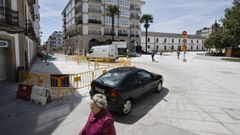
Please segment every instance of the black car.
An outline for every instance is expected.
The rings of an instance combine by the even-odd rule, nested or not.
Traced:
[[[119,67],[121,68],[116,68],[109,71],[105,73],[99,77],[95,80],[92,81],[91,86],[90,95],[91,97],[98,93],[105,94],[107,98],[109,110],[114,111],[119,111],[124,114],[128,114],[131,111],[132,105],[133,100],[138,97],[147,92],[152,91],[160,92],[162,88],[163,80],[163,79],[162,75],[157,74],[146,71],[146,70],[134,67]]]

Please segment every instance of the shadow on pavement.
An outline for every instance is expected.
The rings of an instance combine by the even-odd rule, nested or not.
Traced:
[[[135,100],[134,105],[130,113],[126,116],[124,116],[118,113],[113,112],[112,114],[115,121],[120,123],[127,124],[133,124],[143,117],[156,105],[161,101],[167,102],[168,101],[164,99],[169,92],[169,90],[168,89],[164,87],[160,93],[150,93],[146,95],[144,95]]]
[[[1,105],[0,114],[0,133],[4,135],[11,135],[15,134],[22,135],[49,135],[53,133],[61,124],[83,100],[84,96],[77,92],[76,92],[74,96],[70,95],[66,96],[61,100],[51,102],[44,106],[32,103],[32,102],[19,99],[16,98],[16,94],[18,87],[18,83],[4,82],[0,82],[0,107]],[[39,63],[35,63],[34,66],[43,66],[36,69],[43,72],[37,72],[39,73],[50,73],[47,71],[55,71],[54,74],[62,74],[56,65],[52,64],[48,66],[44,63],[40,61]],[[40,70],[43,69],[45,70]]]
[[[17,87],[14,89],[10,89],[12,90],[1,88],[1,91],[4,90],[6,95],[5,98],[0,100],[1,101],[0,120],[0,130],[1,134],[8,135],[18,134],[19,135],[43,135],[52,134],[55,130],[65,119],[80,103],[82,100],[83,96],[77,94],[73,97],[67,97],[64,99],[59,101],[55,101],[48,104],[44,106],[35,104],[29,101],[25,101],[20,99],[16,99],[16,91]],[[5,92],[8,91],[7,93]]]

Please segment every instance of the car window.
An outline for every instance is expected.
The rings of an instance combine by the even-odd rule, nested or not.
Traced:
[[[105,84],[113,86],[117,85],[122,79],[124,76],[124,74],[111,72],[108,72],[98,78],[97,80],[104,83]]]
[[[137,77],[141,80],[147,80],[151,79],[152,75],[151,77],[151,74],[145,71],[140,71],[136,73]]]
[[[139,79],[134,75],[132,75],[128,77],[123,81],[123,87],[127,88],[131,88],[139,84],[138,81],[139,83]]]

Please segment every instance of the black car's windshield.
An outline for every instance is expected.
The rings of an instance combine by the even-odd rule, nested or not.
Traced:
[[[132,68],[120,68],[122,69],[117,68],[119,69],[114,69],[106,73],[98,78],[97,81],[98,81],[105,84],[112,86],[116,86],[123,78],[131,69]]]

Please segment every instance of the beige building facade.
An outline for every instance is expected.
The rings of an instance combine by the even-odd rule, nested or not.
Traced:
[[[104,44],[111,42],[111,17],[106,16],[106,10],[108,5],[115,5],[119,6],[120,10],[120,15],[115,17],[115,34],[114,39],[118,41],[124,41],[128,42],[129,49],[133,49],[135,45],[140,45],[140,39],[141,29],[139,20],[141,15],[141,6],[145,3],[141,0],[70,0],[66,6],[62,13],[63,19],[63,25],[64,45],[65,49],[69,50],[74,50],[75,53],[81,53],[83,50],[88,51],[92,46]]]
[[[18,70],[21,69],[29,70],[36,56],[36,48],[40,42],[40,33],[39,31],[40,27],[39,23],[40,19],[39,10],[38,0],[0,0],[0,70],[0,81],[6,81],[4,80],[14,81],[18,80]]]

